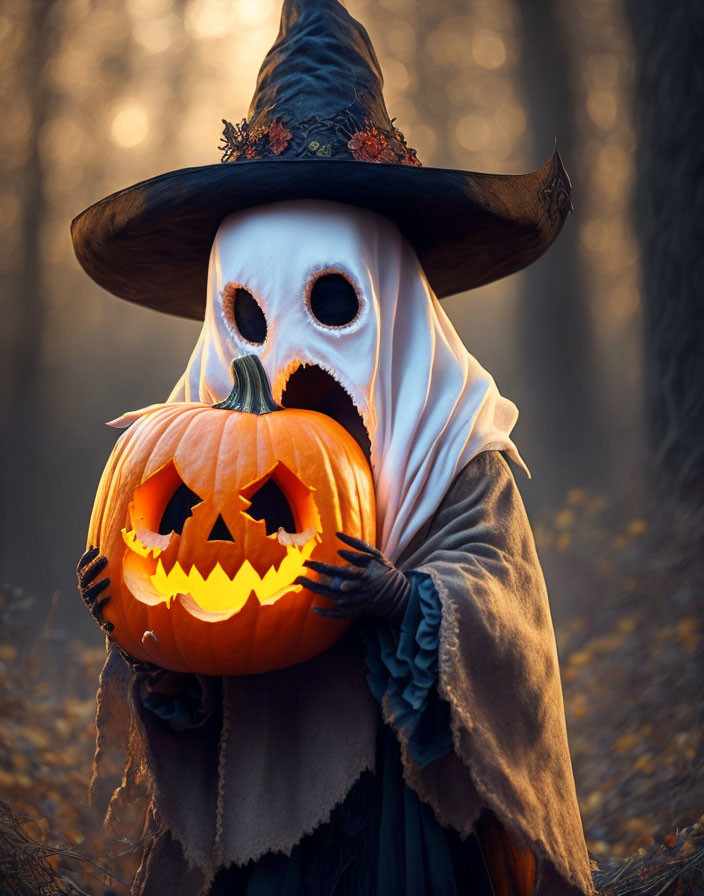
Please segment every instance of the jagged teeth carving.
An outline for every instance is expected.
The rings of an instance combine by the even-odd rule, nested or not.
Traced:
[[[246,559],[231,579],[219,563],[204,577],[193,563],[186,572],[177,560],[169,572],[165,570],[162,559],[158,559],[155,573],[149,577],[152,585],[169,607],[177,594],[189,595],[200,608],[209,612],[239,612],[245,605],[252,590],[261,605],[273,603],[285,593],[301,590],[301,586],[291,584],[296,577],[307,572],[304,564],[310,557],[316,544],[321,540],[313,528],[303,533],[288,533],[280,527],[278,535],[279,542],[286,547],[286,555],[277,568],[272,565],[262,577]],[[139,540],[135,530],[127,531],[123,529],[123,538],[127,546],[140,556],[157,558],[161,552],[161,548],[147,547]]]
[[[135,529],[128,530],[124,527],[121,531],[125,543],[132,551],[145,558],[151,556],[156,559],[162,552],[163,548],[156,546],[146,546],[139,538]]]

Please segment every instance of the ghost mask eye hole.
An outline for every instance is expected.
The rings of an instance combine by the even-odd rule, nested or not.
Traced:
[[[263,344],[267,336],[267,325],[266,318],[262,309],[252,294],[243,287],[229,282],[223,291],[223,305],[225,313],[240,335],[245,341],[257,345]]]
[[[318,322],[328,327],[342,327],[351,323],[358,315],[360,304],[358,295],[351,283],[343,275],[336,273],[329,273],[319,276],[314,282],[310,290],[309,301],[310,311]]]

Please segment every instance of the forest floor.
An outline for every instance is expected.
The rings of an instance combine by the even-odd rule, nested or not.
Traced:
[[[660,544],[641,519],[628,521],[617,530],[605,520],[605,504],[574,490],[559,513],[536,527],[536,540],[543,558],[555,557],[571,572],[582,610],[557,632],[570,742],[580,806],[599,891],[614,896],[682,896],[704,892],[704,636],[702,629],[702,563],[694,548],[677,547],[695,544],[688,520],[675,521]],[[19,589],[0,589],[0,895],[125,894],[140,851],[131,844],[107,838],[86,797],[93,752],[96,683],[105,652],[98,639],[89,645],[55,628],[51,612],[38,629],[36,603]]]

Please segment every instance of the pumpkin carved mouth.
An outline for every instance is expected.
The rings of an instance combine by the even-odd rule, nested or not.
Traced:
[[[127,549],[123,568],[125,583],[141,602],[153,605],[163,602],[168,608],[177,597],[193,613],[203,618],[211,614],[227,618],[241,611],[253,593],[260,605],[272,604],[285,595],[301,591],[301,586],[292,584],[320,541],[322,525],[310,490],[280,462],[227,500],[227,506],[204,500],[184,480],[172,458],[138,487],[129,506],[130,527],[121,531]],[[264,539],[270,546],[266,553],[267,562],[256,569],[248,559],[241,561],[240,543],[251,538]],[[194,562],[189,545],[200,541],[198,562]]]
[[[193,563],[186,572],[177,560],[167,573],[161,558],[157,560],[155,572],[148,576],[152,591],[157,597],[156,603],[164,602],[168,608],[178,596],[193,611],[193,605],[206,614],[215,614],[225,619],[241,611],[253,592],[260,605],[273,604],[286,594],[302,591],[302,586],[291,584],[297,576],[306,572],[304,564],[310,557],[321,536],[309,529],[307,540],[300,547],[296,544],[286,544],[278,534],[279,542],[286,547],[286,555],[278,566],[272,565],[262,577],[246,558],[233,577],[229,577],[218,561],[205,577]],[[124,529],[123,536],[126,545],[140,557],[158,557],[159,548],[145,548],[135,532]],[[135,594],[144,594],[144,581],[136,582],[135,578],[142,579],[143,573],[125,562],[125,582]],[[197,610],[194,615],[204,617]]]

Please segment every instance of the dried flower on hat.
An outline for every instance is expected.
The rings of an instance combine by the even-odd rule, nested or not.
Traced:
[[[386,136],[373,126],[368,126],[366,130],[354,132],[347,144],[355,159],[359,161],[397,163],[398,159],[393,149],[389,146]]]
[[[269,146],[272,151],[275,155],[281,154],[287,147],[292,134],[281,122],[277,120],[271,123],[268,130]]]

